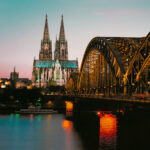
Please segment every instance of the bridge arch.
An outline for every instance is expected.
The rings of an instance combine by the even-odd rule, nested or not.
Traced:
[[[150,62],[150,33],[145,37],[137,37],[139,38],[131,37],[96,37],[91,40],[88,45],[85,51],[78,76],[75,79],[73,74],[71,74],[67,84],[69,91],[72,87],[72,91],[76,91],[80,93],[102,93],[110,95],[114,95],[118,93],[129,95],[133,93],[143,93],[147,87],[147,83],[149,83],[150,77],[149,60]],[[145,89],[142,92],[141,89]]]
[[[124,67],[121,61],[117,52],[109,42],[108,40],[103,37],[97,37],[93,39],[92,39],[88,45],[84,54],[84,56],[82,60],[80,71],[78,78],[78,83],[77,88],[80,89],[88,91],[91,89],[104,89],[99,91],[104,92],[104,90],[109,93],[110,93],[111,90],[109,89],[113,89],[113,93],[116,93],[118,88],[121,86],[122,86],[121,80],[119,80],[123,75],[125,72]],[[97,79],[98,84],[97,85],[95,79]],[[93,78],[91,82],[89,78]],[[111,78],[111,81],[107,81],[109,80],[108,78]],[[98,85],[100,81],[101,85]],[[88,85],[89,83],[90,85],[90,86]],[[109,77],[107,78],[108,75]],[[105,80],[104,82],[102,81]],[[82,82],[85,81],[84,83]]]
[[[77,89],[77,82],[78,74],[80,73],[76,72],[72,72],[70,75],[66,85],[66,88],[67,92],[71,94],[71,93],[75,93],[75,92]]]

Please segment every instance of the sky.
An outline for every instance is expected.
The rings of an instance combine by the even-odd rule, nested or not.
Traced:
[[[83,55],[86,48],[91,39],[97,36],[112,36],[135,37],[142,37],[147,35],[150,30],[150,0],[0,0],[0,78],[9,78],[11,70],[12,72],[15,65],[16,71],[19,72],[19,77],[26,78],[26,77],[31,79],[33,63],[34,56],[37,60],[39,56],[40,45],[43,35],[46,13],[48,16],[48,22],[49,26],[50,38],[52,41],[52,51],[54,51],[55,46],[56,34],[58,38],[60,27],[61,17],[62,13],[64,17],[65,35],[68,42],[68,47],[69,59],[74,60],[78,58],[80,66],[82,59]]]

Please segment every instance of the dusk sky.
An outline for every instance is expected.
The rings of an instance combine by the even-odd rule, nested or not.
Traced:
[[[48,14],[48,22],[49,26],[50,38],[52,41],[52,51],[54,51],[55,42],[56,38],[59,34],[61,17],[63,13],[64,19],[65,33],[68,44],[69,59],[76,59],[78,56],[79,64],[80,64],[85,50],[90,40],[96,36],[146,36],[150,30],[150,0],[0,0],[0,78],[5,77],[9,77],[11,71],[13,71],[14,66],[16,66],[16,70],[19,74],[20,77],[27,77],[31,78],[33,61],[34,57],[38,58],[39,56],[40,46],[43,35],[45,19],[45,15]]]

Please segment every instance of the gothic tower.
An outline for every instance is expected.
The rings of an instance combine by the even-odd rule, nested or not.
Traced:
[[[48,27],[48,23],[47,14],[46,16],[45,25],[44,29],[43,40],[41,42],[41,48],[39,56],[39,60],[52,60],[52,43],[51,45],[52,42],[50,40]]]
[[[68,60],[68,49],[67,42],[65,38],[64,24],[63,20],[63,16],[62,14],[61,23],[59,36],[59,40],[58,41],[56,37],[55,51],[54,54],[54,59],[57,60],[55,59],[64,60]]]

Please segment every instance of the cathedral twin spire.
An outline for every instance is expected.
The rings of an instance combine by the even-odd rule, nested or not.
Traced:
[[[59,40],[58,41],[56,37],[56,44],[54,55],[54,59],[57,60],[55,59],[64,60],[68,60],[68,56],[67,41],[65,39],[65,34],[64,25],[63,16],[62,14],[61,21],[59,36]],[[40,60],[52,60],[52,53],[51,46],[52,48],[49,34],[47,14],[46,15],[45,24],[43,38],[41,45],[40,58]],[[50,43],[44,43],[46,42],[50,42]],[[47,47],[48,45],[49,49]],[[50,55],[51,55],[51,56],[47,56]]]
[[[59,41],[63,41],[62,42],[64,41],[65,43],[65,36],[64,25],[63,16],[62,14],[61,23],[59,37]],[[48,25],[48,21],[47,17],[48,17],[46,13],[45,27],[44,28],[43,40],[50,40],[49,33]]]

